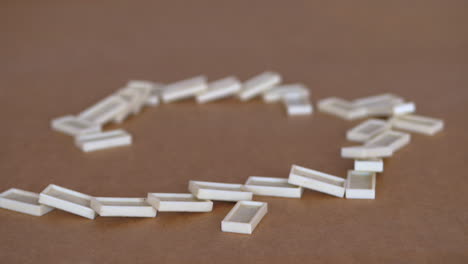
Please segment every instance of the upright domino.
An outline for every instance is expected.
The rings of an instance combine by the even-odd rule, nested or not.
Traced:
[[[289,184],[287,178],[262,177],[254,176],[249,177],[244,186],[246,190],[251,192],[255,195],[266,196],[282,197],[291,198],[301,198],[303,191],[302,187]]]
[[[156,209],[146,202],[146,198],[126,198],[104,197],[93,197],[90,204],[92,209],[101,216],[112,217],[156,217]]]
[[[346,199],[375,199],[376,177],[375,173],[373,172],[353,171],[349,171],[346,183]]]
[[[70,115],[54,119],[51,122],[51,126],[53,130],[57,131],[73,136],[77,136],[82,134],[100,132],[101,130],[101,125],[97,124]]]
[[[208,84],[208,88],[204,91],[200,93],[196,96],[196,101],[201,104],[225,98],[238,93],[241,88],[241,82],[237,78],[233,77],[226,77],[226,78],[215,81]]]
[[[288,179],[288,183],[310,189],[321,192],[338,197],[343,197],[345,192],[345,179],[328,174],[314,170],[309,169],[295,165],[293,165]]]
[[[127,102],[119,96],[113,95],[102,100],[96,104],[80,113],[78,117],[83,120],[89,121],[89,122],[102,125],[114,119],[116,115],[122,112],[127,106]]]
[[[346,134],[346,138],[351,141],[361,142],[365,142],[376,136],[381,133],[387,130],[391,127],[390,123],[383,120],[377,119],[370,119],[363,122],[357,126],[349,130]]]
[[[133,113],[135,109],[138,105],[141,99],[140,98],[140,94],[136,89],[129,87],[125,87],[118,91],[117,94],[119,96],[126,101],[126,106],[121,112],[116,115],[115,114],[114,120],[116,123],[120,123],[124,120],[131,114]]]
[[[258,75],[244,82],[242,89],[238,94],[240,101],[246,101],[251,99],[255,97],[272,88],[280,83],[282,78],[278,73],[270,72],[265,72]]]
[[[288,96],[299,97],[309,97],[310,95],[310,90],[304,85],[299,83],[297,84],[278,85],[272,88],[263,93],[263,101],[267,103],[271,103],[280,101]]]
[[[123,130],[114,130],[112,131],[101,132],[95,133],[87,134],[76,137],[75,142],[76,146],[80,148],[83,152],[88,152],[105,149],[130,145],[132,142],[132,136]]]
[[[434,118],[417,115],[404,115],[402,116],[398,116],[391,119],[391,123],[392,127],[410,132],[419,133],[427,135],[433,135],[437,133],[443,129],[444,125],[443,120]]]
[[[213,202],[209,200],[202,200],[198,199],[193,195],[189,193],[148,193],[147,202],[159,211],[164,212],[208,212],[212,211],[213,207]]]
[[[268,210],[267,203],[254,201],[239,201],[222,221],[221,228],[223,232],[229,232],[245,234],[252,234],[252,233],[258,224],[266,214]]]
[[[0,194],[0,208],[2,208],[26,214],[37,216],[41,216],[50,212],[53,208],[39,203],[39,194],[35,193],[14,188],[12,188]]]
[[[354,161],[354,170],[357,171],[377,172],[383,172],[384,168],[383,160],[381,159],[358,159]]]
[[[318,102],[318,107],[319,111],[333,115],[341,118],[347,120],[353,120],[365,117],[367,115],[367,111],[364,107],[356,106],[349,102],[339,98],[333,97],[329,98],[323,99]]]
[[[189,181],[189,191],[195,196],[199,199],[213,200],[224,201],[231,201],[252,200],[252,192],[245,190],[244,186],[241,184],[219,183],[215,182],[195,181]]]
[[[62,187],[52,184],[51,184],[43,190],[40,194],[39,199],[39,203],[65,211],[74,214],[87,218],[91,219],[95,219],[95,212],[90,206],[91,196],[78,192]]]
[[[397,115],[397,116],[401,115],[405,115],[413,113],[416,111],[416,104],[413,102],[408,102],[404,103],[398,104],[393,107],[393,115]]]
[[[286,96],[283,100],[284,103],[287,109],[288,116],[307,115],[311,115],[313,111],[313,109],[312,105],[307,97],[297,96]]]
[[[193,97],[207,89],[207,84],[205,76],[198,76],[192,78],[176,82],[165,86],[162,92],[162,98],[163,102],[168,103],[175,101],[189,98]]]

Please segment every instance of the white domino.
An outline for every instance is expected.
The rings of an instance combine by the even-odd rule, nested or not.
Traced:
[[[417,115],[405,115],[401,116],[398,116],[391,119],[391,123],[392,127],[410,132],[419,133],[427,135],[434,135],[440,131],[444,128],[444,124],[443,120]]]
[[[367,111],[364,107],[356,106],[350,102],[339,98],[333,97],[323,99],[318,102],[318,107],[319,111],[327,113],[341,118],[347,120],[353,120],[365,117],[367,115]]]
[[[291,184],[299,186],[321,192],[338,197],[343,197],[345,192],[345,179],[321,172],[314,170],[309,169],[295,165],[293,165],[290,172],[288,182]]]
[[[258,75],[244,82],[242,89],[238,94],[240,101],[246,101],[251,99],[259,95],[272,88],[280,83],[282,78],[278,73],[270,72],[265,72]]]
[[[271,103],[280,101],[286,97],[292,97],[290,96],[299,97],[309,97],[310,95],[310,91],[305,85],[301,84],[288,84],[286,85],[279,85],[272,88],[263,93],[263,101],[267,103]]]
[[[241,82],[237,78],[233,77],[228,77],[223,79],[222,79],[209,83],[207,90],[200,93],[196,96],[196,101],[201,104],[225,98],[236,94],[240,91],[241,87]]]
[[[199,76],[176,82],[168,85],[163,88],[162,94],[162,98],[163,102],[168,103],[175,101],[189,98],[193,97],[207,89],[207,82],[205,76]]]
[[[286,96],[283,100],[284,103],[287,109],[288,116],[307,115],[311,115],[313,111],[313,109],[312,105],[309,100],[308,97],[294,96],[290,95],[292,96]]]
[[[85,110],[79,114],[78,118],[97,124],[104,124],[112,120],[120,113],[126,109],[128,103],[118,95],[112,95],[102,100],[91,107]]]
[[[368,141],[363,145],[366,147],[384,147],[391,148],[393,153],[394,152],[395,152],[408,144],[409,144],[411,138],[410,134],[389,130],[386,131]]]
[[[376,136],[381,133],[387,130],[391,127],[390,123],[386,121],[378,119],[370,119],[363,122],[357,126],[349,130],[346,135],[346,138],[351,141],[360,142],[365,142]]]
[[[131,145],[132,141],[132,136],[123,130],[113,130],[111,131],[101,132],[82,135],[76,137],[75,142],[76,146],[80,148],[83,152],[88,152],[105,149],[130,145]]]
[[[265,196],[283,197],[290,198],[301,198],[303,191],[302,187],[289,184],[287,178],[264,177],[254,176],[249,177],[244,186],[245,189],[253,193],[254,195]]]
[[[263,202],[251,201],[239,201],[227,215],[222,221],[221,228],[223,232],[229,232],[245,234],[252,234],[252,233],[258,224],[266,214],[268,210],[267,203]]]
[[[0,194],[0,208],[2,208],[26,214],[37,216],[41,216],[49,212],[55,208],[40,204],[39,203],[39,194],[35,193],[14,188],[12,188]]]
[[[365,146],[357,146],[345,147],[341,148],[341,157],[345,158],[360,159],[378,158],[389,157],[393,155],[393,150],[391,147],[387,146],[367,146],[363,145]]]
[[[90,206],[91,199],[92,197],[88,195],[55,185],[51,184],[41,192],[39,198],[39,203],[78,215],[86,218],[93,219],[95,218],[95,212]]]
[[[199,199],[215,200],[222,201],[233,201],[248,200],[252,200],[252,192],[245,190],[244,185],[240,184],[220,183],[216,182],[194,181],[189,181],[189,191]]]
[[[398,104],[393,107],[393,115],[406,115],[412,113],[414,113],[416,110],[416,104],[413,102],[408,102],[404,103]]]
[[[131,114],[133,113],[135,109],[138,105],[140,100],[140,93],[136,89],[129,87],[125,87],[118,91],[117,93],[120,97],[126,101],[126,107],[119,113],[113,118],[116,123],[120,123],[124,120]]]
[[[379,95],[373,96],[357,99],[352,102],[353,106],[365,108],[368,116],[389,116],[393,114],[394,107],[404,102],[404,99],[398,96],[391,94],[383,94]]]
[[[358,159],[354,161],[354,170],[357,171],[380,172],[383,172],[384,168],[384,164],[382,159]]]
[[[92,133],[101,131],[101,125],[97,124],[70,115],[54,119],[51,122],[51,126],[53,130],[61,132],[70,135],[75,136],[88,133]]]
[[[160,83],[155,83],[150,81],[138,80],[132,80],[127,83],[127,87],[132,88],[143,88],[149,91],[149,93],[145,102],[144,101],[145,105],[151,106],[155,106],[159,104],[160,99],[164,85]]]
[[[91,208],[101,216],[114,217],[156,217],[156,209],[148,203],[146,202],[145,198],[126,198],[104,197],[93,197],[91,200]]]
[[[198,199],[193,195],[189,193],[148,193],[147,200],[151,205],[159,211],[164,212],[208,212],[212,211],[213,207],[213,202],[209,200],[202,200]]]
[[[376,180],[376,176],[374,172],[353,171],[349,170],[346,185],[346,199],[375,199]]]

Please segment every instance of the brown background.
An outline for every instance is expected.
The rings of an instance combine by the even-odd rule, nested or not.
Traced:
[[[58,116],[77,113],[123,85],[130,78],[169,82],[205,73],[211,80],[234,74],[243,80],[267,69],[280,72],[287,83],[302,82],[311,87],[314,102],[328,96],[340,96],[349,99],[385,92],[393,92],[417,103],[419,113],[444,119],[447,129],[433,137],[414,135],[411,144],[385,162],[385,172],[377,177],[377,200],[345,200],[306,190],[301,200],[255,197],[269,203],[269,212],[251,236],[220,232],[220,222],[232,207],[232,203],[215,203],[214,212],[201,214],[159,213],[156,219],[98,218],[92,221],[57,210],[43,217],[34,217],[4,210],[0,210],[0,263],[7,263],[332,263],[468,263],[468,232],[466,154],[468,144],[466,111],[468,79],[468,11],[466,1],[245,1],[107,1],[1,1],[0,6],[0,133],[0,189],[15,187],[39,192],[51,182],[96,196],[143,197],[148,192],[185,192],[190,179],[243,183],[250,175],[287,177],[292,163],[343,176],[353,163],[340,158],[339,147],[352,144],[344,139],[345,131],[356,124],[318,113],[310,117],[288,118],[281,104],[265,105],[259,100],[241,103],[233,99],[201,106],[189,101],[149,108],[120,126],[133,134],[135,141],[131,147],[85,154],[76,149],[70,137],[51,131],[48,121]]]

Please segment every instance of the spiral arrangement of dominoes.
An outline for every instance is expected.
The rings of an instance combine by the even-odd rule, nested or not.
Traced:
[[[370,118],[345,133],[348,140],[360,143],[360,145],[341,148],[341,157],[354,159],[354,169],[348,171],[346,179],[293,164],[288,178],[258,177],[253,175],[243,184],[197,181],[190,181],[188,187],[189,193],[147,193],[147,198],[95,197],[52,184],[39,193],[12,188],[0,194],[0,208],[37,216],[41,216],[56,208],[86,218],[93,219],[98,215],[104,217],[156,217],[157,211],[166,212],[210,212],[213,208],[213,201],[237,202],[221,223],[221,231],[228,232],[251,234],[257,225],[267,212],[267,203],[252,200],[254,195],[290,198],[301,198],[304,188],[341,198],[354,199],[375,199],[376,173],[383,172],[383,158],[389,157],[410,142],[411,136],[408,132],[433,135],[442,130],[444,126],[443,120],[413,114],[417,109],[414,102],[407,102],[401,97],[391,94],[383,94],[349,101],[334,97],[321,100],[317,102],[318,110],[347,120]],[[313,111],[309,89],[303,84],[281,84],[281,75],[273,72],[264,72],[242,83],[236,77],[229,77],[208,83],[206,77],[199,76],[165,85],[148,81],[129,81],[126,86],[77,115],[68,115],[51,120],[52,129],[73,136],[76,144],[82,151],[87,152],[132,145],[132,136],[124,130],[103,131],[101,127],[110,122],[120,123],[133,114],[138,114],[144,106],[157,106],[160,102],[169,103],[179,100],[195,98],[198,104],[202,104],[236,95],[242,102],[261,96],[266,103],[283,102],[289,115],[311,115]],[[407,131],[402,132],[393,129]]]

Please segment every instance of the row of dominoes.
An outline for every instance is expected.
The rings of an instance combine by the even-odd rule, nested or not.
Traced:
[[[110,122],[120,123],[133,114],[138,114],[144,106],[157,106],[160,101],[167,103],[194,97],[199,104],[205,103],[236,95],[242,101],[246,101],[261,95],[265,103],[283,102],[286,107],[288,115],[310,115],[314,110],[309,100],[310,94],[309,89],[302,84],[292,84],[280,85],[282,79],[279,74],[271,72],[264,72],[242,83],[236,77],[228,77],[208,83],[206,77],[199,76],[166,85],[145,81],[131,81],[123,88],[93,105],[76,116],[69,115],[52,120],[51,127],[55,130],[75,137],[75,145],[86,152],[115,147],[130,145],[132,141],[132,136],[124,130],[118,130],[103,132],[101,127]]]
[[[347,198],[375,199],[375,174],[378,172],[383,172],[383,159],[391,156],[397,151],[408,144],[411,138],[410,134],[393,130],[395,129],[428,135],[433,135],[442,130],[444,126],[443,120],[417,115],[413,114],[416,110],[416,106],[414,102],[407,102],[401,97],[391,94],[384,94],[348,101],[335,97],[323,99],[319,101],[318,106],[319,111],[331,114],[347,120],[351,120],[368,117],[374,117],[363,122],[351,129],[347,131],[346,136],[347,140],[361,143],[363,145],[344,147],[340,150],[342,158],[350,158],[355,159],[354,164],[354,170],[348,174],[347,184],[349,189],[346,193]],[[388,120],[374,118],[379,117],[388,118]]]
[[[52,184],[47,187],[39,194],[13,188],[0,194],[0,208],[12,210],[32,215],[40,216],[49,212],[55,208],[93,220],[98,215],[104,217],[156,217],[157,211],[164,212],[210,212],[213,208],[213,201],[238,202],[224,219],[221,224],[222,231],[240,233],[251,234],[259,222],[267,212],[267,202],[252,201],[253,195],[289,198],[302,198],[303,188],[305,188],[342,198],[347,193],[347,198],[363,198],[353,196],[357,193],[372,198],[375,191],[375,173],[370,183],[362,181],[361,177],[369,175],[369,173],[356,171],[349,171],[347,180],[340,177],[294,165],[293,165],[288,178],[259,177],[255,176],[249,177],[245,184],[240,184],[200,181],[190,181],[188,187],[189,193],[148,193],[146,198],[100,197],[95,197],[56,185]]]

